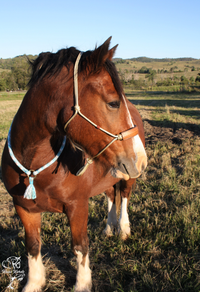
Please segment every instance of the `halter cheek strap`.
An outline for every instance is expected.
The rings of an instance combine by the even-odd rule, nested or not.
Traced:
[[[97,129],[112,137],[113,139],[109,144],[105,146],[102,150],[93,157],[91,158],[87,158],[86,163],[77,173],[78,174],[75,175],[80,176],[85,172],[89,165],[93,163],[93,160],[99,156],[101,154],[113,143],[117,140],[126,140],[135,136],[138,134],[138,128],[136,125],[133,127],[127,130],[116,135],[113,134],[107,131],[96,124],[88,118],[83,114],[82,115],[81,110],[78,101],[78,68],[79,62],[81,58],[81,52],[80,52],[76,60],[74,67],[74,94],[75,98],[74,113],[70,119],[68,120],[64,126],[64,130],[66,131],[67,127],[69,124],[76,116],[78,114]]]

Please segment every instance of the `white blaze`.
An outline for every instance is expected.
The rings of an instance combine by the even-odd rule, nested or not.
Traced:
[[[127,120],[131,129],[132,126],[133,128],[134,126],[131,116],[130,112],[127,105],[126,99],[124,95],[122,95],[126,108],[128,113],[127,118],[128,116],[128,120]]]
[[[132,143],[133,150],[135,154],[136,158],[135,157],[136,166],[137,168],[137,162],[139,159],[139,157],[145,157],[145,158],[147,162],[147,157],[146,152],[144,148],[144,146],[139,136],[139,134],[138,134],[131,139]],[[134,127],[133,121],[131,117],[130,111],[129,111],[125,96],[123,95],[122,95],[127,111],[127,121],[130,127]]]

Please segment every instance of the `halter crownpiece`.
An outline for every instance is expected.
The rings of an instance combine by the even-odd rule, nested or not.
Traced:
[[[116,135],[113,134],[107,131],[99,126],[93,122],[83,114],[82,115],[81,110],[78,101],[78,68],[79,62],[81,58],[82,53],[80,52],[76,60],[74,67],[74,92],[75,102],[74,109],[75,111],[71,118],[68,120],[64,126],[64,131],[66,131],[66,129],[69,124],[76,116],[78,114],[97,129],[105,133],[113,138],[113,140],[107,145],[98,153],[93,157],[91,158],[87,158],[86,163],[77,173],[78,174],[75,175],[80,176],[85,172],[89,165],[93,163],[93,160],[101,154],[113,143],[117,140],[121,141],[129,139],[137,135],[138,133],[138,128],[136,125],[133,127],[127,130]]]

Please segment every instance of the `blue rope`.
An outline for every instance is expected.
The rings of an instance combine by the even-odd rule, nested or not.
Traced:
[[[58,159],[62,152],[65,146],[66,142],[66,137],[65,135],[61,146],[56,156],[48,163],[37,170],[33,171],[27,169],[18,161],[13,152],[11,146],[11,126],[8,135],[8,147],[9,153],[12,159],[15,163],[29,178],[29,184],[24,194],[24,198],[29,199],[35,199],[36,197],[36,192],[34,184],[34,180],[37,174],[44,170],[48,167],[50,166]],[[30,176],[32,173],[33,177]]]

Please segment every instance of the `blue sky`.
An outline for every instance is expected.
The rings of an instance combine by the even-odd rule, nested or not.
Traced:
[[[78,0],[33,0],[1,0],[0,5],[0,58],[8,58],[26,54],[38,54],[47,51],[55,52],[59,49],[74,46],[83,51],[94,49],[95,45],[100,45],[110,36],[112,36],[111,46],[119,44],[115,57],[128,58],[143,56],[158,58],[164,58],[189,57],[200,58],[200,31],[199,27],[200,17],[200,0],[128,0],[86,0],[82,1]]]

